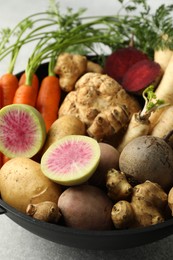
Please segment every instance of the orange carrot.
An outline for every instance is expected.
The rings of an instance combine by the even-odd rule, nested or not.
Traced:
[[[18,80],[16,76],[10,73],[5,73],[0,79],[0,84],[2,92],[2,107],[13,103],[13,99],[16,91],[18,87]]]
[[[33,87],[38,88],[39,84],[39,80],[36,74],[34,74],[32,80],[32,86],[35,86]],[[19,79],[19,86],[24,85],[26,82],[26,73],[23,73]]]
[[[56,76],[52,75],[49,75],[43,79],[41,83],[40,89],[38,95],[36,105],[37,110],[41,113],[44,119],[46,127],[47,132],[48,131],[53,122],[57,119],[58,115],[59,103],[60,103],[61,91],[59,84],[59,80]]]
[[[4,164],[11,159],[9,158],[3,154],[2,159],[2,164]]]
[[[32,82],[31,84],[27,84],[26,80],[26,76],[27,75],[23,74],[19,81],[19,86],[15,94],[13,101],[14,104],[27,104],[33,106],[35,106],[36,103],[39,86],[39,82],[38,77],[34,74],[32,78]]]

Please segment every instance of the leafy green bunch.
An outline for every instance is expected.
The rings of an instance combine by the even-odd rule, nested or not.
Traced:
[[[12,29],[7,28],[0,31],[0,60],[11,54],[11,60],[9,68],[10,73],[13,70],[19,51],[25,45],[35,41],[35,47],[31,56],[28,60],[28,69],[35,71],[40,63],[55,56],[64,51],[78,52],[86,55],[89,54],[99,55],[101,57],[105,57],[104,46],[108,47],[110,52],[120,47],[124,47],[132,44],[145,52],[152,57],[155,49],[160,49],[168,48],[173,49],[173,23],[172,19],[173,11],[173,5],[166,6],[163,4],[157,8],[153,14],[147,0],[118,0],[120,7],[118,11],[113,15],[107,16],[103,16],[99,15],[94,17],[84,15],[86,10],[84,7],[74,12],[72,8],[68,7],[64,14],[61,12],[60,5],[53,0],[49,0],[49,7],[47,11],[33,14],[25,18],[21,21]],[[97,50],[103,50],[101,54]]]

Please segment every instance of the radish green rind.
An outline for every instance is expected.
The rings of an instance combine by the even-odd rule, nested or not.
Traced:
[[[0,151],[5,155],[10,158],[18,157],[21,156],[29,158],[33,157],[42,147],[45,141],[46,137],[46,130],[44,121],[41,115],[34,107],[24,104],[13,104],[3,107],[0,111]]]
[[[87,136],[79,135],[69,135],[62,138],[51,145],[43,155],[41,159],[41,167],[43,174],[53,181],[63,185],[69,186],[76,185],[86,182],[92,175],[95,171],[99,163],[100,159],[100,148],[98,142],[92,138]]]

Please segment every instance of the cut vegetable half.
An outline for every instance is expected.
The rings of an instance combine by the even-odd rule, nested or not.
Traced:
[[[79,135],[70,135],[64,137],[57,141],[49,147],[42,157],[41,162],[41,168],[43,172],[47,177],[56,182],[62,185],[68,185],[66,186],[77,185],[86,182],[91,176],[95,171],[99,163],[100,159],[100,148],[98,142],[92,138],[87,136]]]
[[[0,111],[0,151],[8,157],[12,158],[21,156],[29,158],[33,157],[39,151],[43,145],[46,137],[46,130],[44,122],[42,117],[40,113],[33,107],[28,105],[22,104],[14,104],[3,107]]]

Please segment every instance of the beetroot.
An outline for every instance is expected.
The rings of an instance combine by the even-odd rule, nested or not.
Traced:
[[[109,56],[108,57],[106,60],[104,68],[104,72],[113,78],[118,82],[121,84],[124,75],[130,67],[136,63],[137,62],[143,60],[147,60],[148,58],[148,56],[146,54],[139,50],[133,47],[125,47],[127,48],[122,48],[118,49]]]
[[[128,70],[125,74],[122,81],[122,85],[125,90],[129,92],[138,93],[140,94],[142,90],[143,90],[151,84],[152,84],[155,86],[156,86],[160,79],[162,75],[162,71],[160,65],[157,63],[153,61],[149,60],[143,60],[136,63],[128,69]]]

